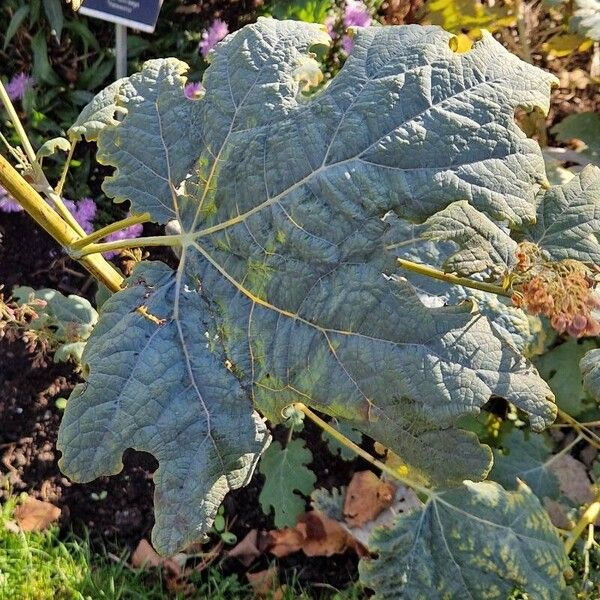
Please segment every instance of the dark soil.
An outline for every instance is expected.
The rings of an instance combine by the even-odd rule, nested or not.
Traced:
[[[50,356],[45,367],[34,368],[22,341],[0,343],[0,484],[0,501],[10,493],[24,492],[59,506],[62,511],[60,523],[65,533],[70,530],[81,533],[88,529],[93,543],[133,549],[142,537],[148,537],[153,524],[153,489],[152,472],[157,468],[157,461],[149,454],[128,450],[124,456],[124,469],[119,475],[101,478],[86,484],[73,484],[59,471],[56,441],[61,414],[55,403],[59,397],[67,397],[80,378],[71,365],[53,363]],[[88,276],[77,264],[65,257],[57,245],[24,214],[0,214],[0,228],[3,238],[0,248],[0,281],[8,292],[15,284],[36,287],[53,287],[65,293],[78,293],[92,300],[95,288]],[[281,569],[294,570],[304,585],[327,584],[341,589],[356,577],[357,558],[350,553],[329,558],[308,558],[298,553],[280,561]],[[257,472],[248,487],[230,493],[225,500],[226,516],[231,523],[230,530],[241,539],[252,529],[268,530],[273,528],[272,516],[263,515],[258,500],[263,478]],[[316,427],[307,422],[303,433],[314,456],[313,468],[318,478],[317,486],[330,488],[346,485],[357,468],[367,468],[360,461],[346,462],[331,456]],[[228,560],[221,565],[226,572],[243,572],[247,569],[236,560]],[[256,570],[267,567],[272,557],[266,556],[249,568]],[[286,431],[275,429],[274,437],[283,441],[287,435]],[[104,500],[97,499],[104,491],[106,495]]]

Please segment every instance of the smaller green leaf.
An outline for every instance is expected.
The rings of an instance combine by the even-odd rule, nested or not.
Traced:
[[[237,541],[237,536],[231,532],[227,531],[223,531],[220,536],[223,542],[228,545],[232,545],[236,543]]]
[[[525,484],[521,483],[516,491],[508,492],[494,482],[471,483],[467,481],[459,488],[432,496],[424,507],[399,516],[390,528],[377,528],[370,539],[370,550],[378,554],[377,560],[363,560],[360,564],[361,581],[376,592],[372,600],[395,600],[402,598],[413,600],[451,599],[504,600],[517,588],[537,600],[554,600],[561,598],[566,586],[563,575],[568,563],[562,542],[537,498]]]
[[[587,396],[584,389],[580,369],[580,361],[588,351],[597,347],[596,343],[591,340],[579,341],[571,339],[538,358],[534,362],[540,374],[547,381],[555,395],[557,405],[564,411],[573,416],[577,416],[589,407],[586,403]]]
[[[53,328],[58,339],[68,341],[85,340],[89,337],[98,318],[98,314],[87,299],[76,295],[66,296],[55,290],[47,288],[36,290],[26,286],[13,288],[12,297],[20,303],[30,302],[34,300],[41,300],[45,302],[45,306],[37,309],[38,318],[31,320],[30,327],[36,329],[49,326]]]
[[[65,343],[60,345],[56,350],[54,354],[54,362],[67,362],[72,361],[78,365],[81,364],[81,360],[86,343],[84,342],[73,342],[71,343]]]
[[[10,42],[28,15],[29,13],[29,6],[25,5],[18,8],[13,15],[9,24],[5,32],[3,50],[6,50]]]
[[[57,137],[47,141],[40,147],[36,154],[38,160],[54,155],[58,151],[70,152],[70,142],[66,139],[61,137]]]
[[[223,515],[221,514],[216,514],[213,526],[215,530],[219,533],[223,532],[225,529],[225,519]]]
[[[332,7],[332,0],[275,0],[271,6],[271,14],[277,19],[282,20],[291,19],[306,22],[323,23]]]
[[[31,47],[33,55],[33,63],[32,72],[35,79],[53,85],[61,85],[61,80],[53,70],[50,63],[48,55],[48,50],[44,30],[39,30],[31,41]]]
[[[306,448],[303,439],[294,439],[289,442],[284,449],[279,442],[273,442],[263,455],[259,467],[260,472],[265,476],[265,482],[259,498],[262,509],[267,515],[273,507],[275,515],[274,521],[277,528],[296,525],[297,517],[305,510],[305,501],[295,491],[308,495],[312,492],[317,477],[307,466],[312,460],[312,453]]]
[[[62,7],[61,0],[43,0],[44,9],[53,34],[59,43],[61,36],[64,23],[64,17]]]
[[[519,480],[525,481],[530,487],[534,494],[541,500],[546,497],[553,499],[558,498],[560,494],[559,483],[555,475],[549,468],[552,458],[551,450],[542,434],[531,434],[527,436],[522,430],[515,429],[502,439],[503,452],[498,449],[494,449],[494,465],[489,477],[508,489],[516,489]]]
[[[330,451],[333,455],[337,455],[342,459],[346,461],[350,461],[356,458],[356,453],[340,442],[325,430],[323,430],[322,435],[323,440],[326,442]],[[360,444],[362,440],[362,433],[353,428],[349,422],[333,419],[330,423],[332,426],[346,437],[355,443]]]
[[[118,124],[114,114],[118,111],[116,101],[118,93],[125,80],[125,77],[114,82],[100,92],[93,98],[89,104],[85,106],[77,119],[67,132],[69,139],[77,141],[84,137],[88,141],[96,141],[100,132],[105,128],[109,126],[113,126]]]

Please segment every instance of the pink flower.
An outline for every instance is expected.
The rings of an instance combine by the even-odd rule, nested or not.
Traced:
[[[212,48],[219,42],[226,37],[229,32],[227,23],[219,19],[215,19],[207,29],[202,34],[202,39],[199,44],[199,50],[203,57],[206,58]]]
[[[16,75],[6,84],[5,88],[11,101],[20,100],[24,95],[26,90],[33,85],[34,81],[33,79],[24,73]]]
[[[10,194],[0,185],[0,211],[6,213],[21,212],[23,209],[20,204],[16,202]]]
[[[368,7],[360,0],[346,0],[345,8],[343,17],[343,21],[346,28],[353,26],[358,27],[367,27],[371,25],[372,19]]]
[[[109,234],[105,239],[106,242],[121,240],[131,238],[137,238],[142,234],[143,228],[143,224],[135,224],[131,226],[119,231]],[[103,253],[103,256],[108,259],[112,258],[118,255],[121,251],[108,251]]]
[[[76,202],[66,199],[63,200],[63,201],[68,210],[75,218],[75,219],[86,233],[89,234],[94,230],[93,221],[96,215],[97,207],[95,201],[89,198],[84,198]]]
[[[184,92],[186,97],[193,100],[197,100],[201,98],[205,90],[201,82],[190,82],[185,85]]]

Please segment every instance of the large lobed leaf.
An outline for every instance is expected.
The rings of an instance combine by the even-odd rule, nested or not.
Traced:
[[[59,438],[65,471],[81,481],[120,469],[120,452],[130,444],[158,456],[156,544],[164,552],[185,542],[208,527],[223,492],[244,482],[264,444],[264,427],[251,412],[250,399],[265,416],[277,421],[284,406],[297,400],[346,421],[391,448],[424,480],[439,485],[484,477],[490,465],[490,450],[479,445],[475,435],[451,428],[457,416],[478,411],[492,395],[503,396],[527,412],[535,430],[550,424],[555,414],[551,391],[505,335],[469,306],[426,308],[408,283],[390,278],[395,270],[394,252],[386,249],[387,211],[408,219],[423,219],[461,198],[491,215],[521,225],[534,218],[534,191],[544,164],[538,146],[517,128],[512,115],[518,106],[547,108],[552,77],[510,55],[488,34],[465,55],[450,51],[451,35],[437,28],[412,26],[365,29],[357,33],[353,54],[327,88],[307,98],[301,92],[307,51],[325,38],[317,25],[261,19],[218,44],[204,78],[206,94],[199,102],[184,98],[182,62],[152,61],[120,87],[114,106],[128,112],[121,123],[107,125],[98,135],[100,157],[117,168],[104,189],[118,200],[130,199],[134,211],[147,211],[160,223],[176,217],[183,233],[180,264],[176,273],[141,264],[127,290],[117,294],[106,307],[87,354],[91,377],[69,403]],[[133,309],[142,305],[165,321],[160,326]]]
[[[568,565],[561,540],[538,500],[525,484],[520,484],[516,491],[509,493],[493,482],[474,483],[466,481],[462,487],[430,498],[423,508],[398,517],[392,527],[376,529],[370,540],[370,549],[378,554],[377,560],[363,560],[360,565],[361,580],[375,591],[374,600],[406,598],[412,600],[472,599],[476,600],[491,599],[505,600],[515,588],[527,593],[529,597],[541,600],[553,600],[560,598],[565,586],[563,574]]]
[[[180,290],[171,269],[160,263],[146,263],[133,274],[128,288],[107,300],[102,307],[102,316],[84,353],[83,360],[92,366],[87,382],[75,388],[68,403],[68,415],[62,422],[57,445],[62,452],[61,466],[77,481],[89,481],[103,474],[116,474],[122,469],[121,456],[126,448],[145,450],[155,455],[160,465],[154,476],[156,521],[152,542],[165,553],[173,553],[184,544],[199,538],[212,520],[226,493],[247,483],[255,467],[258,456],[269,440],[266,427],[252,407],[238,380],[224,365],[225,359],[221,344],[215,337],[218,327],[205,308],[205,304],[193,282],[186,282]],[[143,305],[152,314],[152,319],[135,310]],[[159,325],[153,318],[164,319]]]

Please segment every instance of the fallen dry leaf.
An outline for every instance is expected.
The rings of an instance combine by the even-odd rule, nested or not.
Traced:
[[[349,549],[355,550],[359,556],[366,555],[367,549],[360,543],[338,522],[317,511],[311,511],[299,516],[296,527],[283,529],[269,532],[271,543],[268,549],[273,554],[278,557],[286,556],[301,549],[308,556],[329,556],[342,553]]]
[[[133,567],[138,568],[146,568],[148,567],[163,568],[173,576],[178,577],[181,575],[181,568],[174,560],[162,557],[158,554],[147,540],[141,539],[131,557],[131,562]]]
[[[343,510],[344,518],[350,527],[359,527],[370,521],[374,520],[383,510],[390,507],[394,499],[395,487],[391,482],[380,479],[374,472],[366,470],[355,473],[347,489]]]
[[[273,530],[268,532],[270,542],[268,549],[270,553],[279,558],[284,557],[300,550],[304,543],[304,536],[301,531],[294,527],[295,528],[286,528],[279,530]]]
[[[589,478],[585,465],[570,455],[566,454],[551,462],[550,467],[551,471],[555,474],[559,481],[559,486],[562,494],[575,503],[581,505],[591,502],[594,498],[594,494],[591,481]]]
[[[233,548],[226,553],[229,558],[237,558],[244,566],[248,566],[263,553],[265,547],[264,536],[264,532],[259,533],[256,529],[253,529]]]
[[[338,522],[317,511],[312,511],[300,516],[297,527],[304,533],[305,541],[302,548],[303,552],[308,556],[330,556],[334,554],[340,554],[344,552],[355,545],[354,539],[348,533]]]
[[[369,521],[360,527],[350,527],[343,523],[342,524],[357,541],[366,547],[372,532],[376,527],[389,527],[395,519],[397,515],[407,513],[417,508],[422,507],[422,503],[411,489],[405,486],[399,485],[395,491],[395,496],[390,507],[382,511],[373,521]]]
[[[247,573],[246,576],[253,590],[255,597],[260,599],[279,600],[283,599],[285,587],[280,586],[277,570],[274,566],[267,569],[254,573]]]
[[[22,531],[40,531],[45,529],[60,517],[61,511],[59,508],[48,502],[38,500],[32,497],[28,497],[25,501],[14,510],[14,518],[17,524]]]

